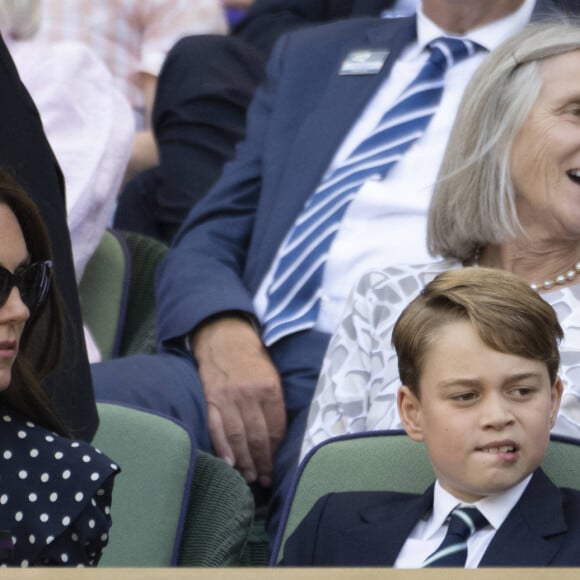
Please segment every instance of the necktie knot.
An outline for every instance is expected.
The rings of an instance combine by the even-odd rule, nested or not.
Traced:
[[[482,48],[472,41],[449,37],[440,37],[431,42],[429,46],[431,53],[429,61],[444,71],[454,65],[466,59],[474,54]]]
[[[469,507],[458,507],[453,510],[450,517],[447,531],[445,537],[437,550],[428,557],[423,564],[423,567],[464,567],[467,557],[467,541],[470,536],[487,525],[488,523],[486,519],[477,508]]]
[[[456,508],[451,514],[447,534],[453,534],[465,540],[476,531],[488,524],[486,519],[477,508],[470,508],[464,507],[462,508]]]

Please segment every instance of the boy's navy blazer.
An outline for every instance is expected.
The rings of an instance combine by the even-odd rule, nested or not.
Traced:
[[[177,234],[171,250],[159,267],[157,281],[158,334],[162,342],[184,336],[205,319],[215,314],[230,311],[254,312],[253,298],[279,247],[310,194],[315,190],[338,147],[403,50],[416,39],[416,20],[415,16],[401,19],[355,18],[300,30],[283,36],[274,49],[268,65],[266,80],[258,90],[248,112],[246,140],[238,147],[235,159],[227,164],[217,184],[194,207]],[[342,76],[338,74],[342,62],[353,50],[363,48],[374,50],[387,50],[389,54],[379,74]],[[538,0],[536,14],[542,13],[547,0]]]
[[[419,519],[430,512],[433,502],[433,485],[422,495],[387,492],[351,492],[327,495],[317,503],[286,543],[282,564],[289,566],[392,566],[406,539]],[[496,533],[478,566],[513,567],[580,566],[580,491],[557,488],[539,468],[518,502]]]

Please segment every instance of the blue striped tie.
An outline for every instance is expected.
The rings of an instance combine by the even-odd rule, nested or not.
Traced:
[[[451,512],[447,533],[439,547],[423,562],[423,567],[465,567],[467,556],[467,540],[474,533],[488,524],[486,519],[477,508],[462,507],[458,507]]]
[[[326,258],[343,216],[362,184],[369,180],[381,180],[417,139],[422,136],[440,101],[444,86],[443,78],[448,68],[474,54],[479,47],[470,41],[451,38],[439,38],[430,44],[430,57],[418,75],[407,87],[392,107],[385,113],[372,133],[360,143],[342,164],[327,174],[320,185],[308,200],[284,242],[268,293],[268,301],[264,318],[264,341],[266,345],[272,344],[284,336],[314,326],[320,306],[320,290]]]

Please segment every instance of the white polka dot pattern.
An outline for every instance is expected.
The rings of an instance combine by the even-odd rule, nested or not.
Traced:
[[[111,524],[110,509],[113,480],[119,470],[107,457],[84,442],[68,440],[28,421],[22,421],[14,412],[0,412],[0,440],[2,444],[0,451],[0,472],[2,476],[2,492],[0,496],[0,521],[11,522],[5,526],[12,534],[14,547],[12,559],[0,562],[0,566],[59,565],[75,566],[96,565],[108,540],[108,531]],[[3,464],[9,464],[11,469],[3,468]]]

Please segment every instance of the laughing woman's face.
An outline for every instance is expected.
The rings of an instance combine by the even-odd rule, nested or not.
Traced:
[[[536,102],[514,142],[511,159],[511,170],[515,191],[518,216],[523,227],[531,239],[546,240],[580,239],[580,50],[570,52],[547,59],[541,64],[542,88]]]

